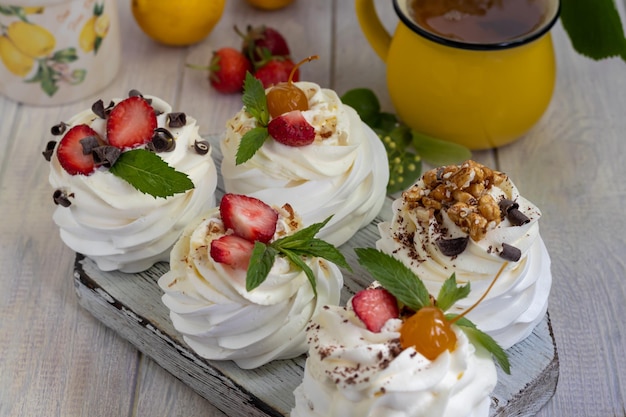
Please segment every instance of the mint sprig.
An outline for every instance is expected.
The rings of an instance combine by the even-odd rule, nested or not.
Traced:
[[[332,215],[322,222],[314,224],[289,235],[266,244],[261,242],[255,242],[246,277],[246,291],[252,291],[264,282],[268,275],[277,256],[283,256],[305,273],[317,297],[316,281],[312,269],[301,259],[306,256],[323,258],[339,266],[351,271],[350,266],[341,252],[334,246],[320,239],[314,237],[328,222]]]
[[[236,164],[239,165],[251,159],[269,136],[267,126],[269,122],[270,116],[265,93],[262,83],[249,72],[247,72],[244,82],[244,92],[242,98],[244,105],[244,110],[256,119],[258,126],[246,132],[241,139],[236,156]]]
[[[111,173],[127,182],[142,193],[164,198],[193,189],[194,185],[190,178],[184,173],[175,170],[156,154],[145,149],[135,149],[126,152],[122,152],[119,157],[109,169]]]
[[[413,310],[416,311],[423,307],[432,305],[431,298],[422,280],[400,261],[391,256],[373,248],[355,248],[359,263],[367,269],[376,280],[402,303]],[[447,314],[446,319],[455,323],[468,337],[476,345],[482,346],[491,354],[505,373],[510,374],[510,364],[506,353],[492,337],[478,329],[475,324],[465,317],[457,318],[458,314]],[[458,301],[468,296],[470,291],[470,285],[458,286],[454,272],[444,283],[441,288],[436,300],[436,305],[444,312]]]

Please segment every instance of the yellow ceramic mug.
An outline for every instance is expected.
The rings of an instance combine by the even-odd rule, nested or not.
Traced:
[[[413,0],[394,0],[393,5],[400,20],[393,37],[386,31],[375,11],[373,0],[356,0],[356,12],[363,32],[377,54],[386,62],[389,93],[398,116],[408,125],[419,132],[458,143],[473,149],[485,149],[504,145],[522,136],[539,120],[549,104],[554,88],[556,68],[553,46],[549,30],[559,17],[559,0],[522,0],[537,3],[542,10],[541,20],[533,30],[517,38],[488,43],[447,38],[416,22],[411,11]],[[511,0],[494,0],[499,3]],[[476,1],[476,5],[487,3]]]

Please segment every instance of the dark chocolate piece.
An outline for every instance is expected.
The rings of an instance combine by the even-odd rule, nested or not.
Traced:
[[[469,241],[469,237],[461,237],[448,239],[441,238],[436,241],[437,246],[444,255],[452,257],[461,254],[465,250],[467,246]]]
[[[154,132],[151,142],[146,145],[148,149],[156,153],[173,151],[176,146],[176,142],[171,132],[164,128],[157,128]]]
[[[185,126],[186,124],[186,114],[183,112],[174,112],[168,114],[168,126],[172,128],[176,128]]]
[[[508,261],[515,262],[519,261],[521,257],[521,250],[518,248],[514,246],[510,245],[506,243],[503,243],[502,248],[502,250],[499,255],[502,258]]]
[[[93,104],[91,108],[92,112],[102,119],[106,119],[106,113],[103,101],[100,99],[93,103]]]
[[[149,104],[151,104],[153,99],[145,98],[142,93],[135,89],[131,89],[128,94],[130,98],[131,97],[138,96],[142,98]]]
[[[195,141],[194,146],[195,151],[200,155],[204,155],[208,153],[210,149],[210,145],[208,141]]]
[[[82,146],[82,150],[84,155],[88,155],[92,153],[96,148],[100,146],[99,139],[95,136],[88,136],[84,138],[79,140],[79,141]]]
[[[68,125],[64,122],[60,122],[52,127],[51,130],[51,134],[55,136],[57,136],[62,135],[65,131]]]
[[[50,161],[57,143],[56,141],[52,140],[47,143],[45,150],[42,153],[46,161]]]
[[[70,200],[69,201],[69,197],[73,197],[73,194],[68,196],[63,190],[59,189],[58,189],[54,191],[53,196],[53,200],[56,205],[60,205],[63,207],[68,207],[72,204]]]
[[[106,145],[108,146],[99,146],[93,149],[92,153],[94,161],[97,165],[101,165],[110,168],[117,160],[121,154],[121,149],[116,147]]]
[[[519,208],[519,204],[514,201],[509,199],[504,198],[499,201],[499,207],[503,215],[507,214],[509,210]]]
[[[509,220],[513,226],[520,226],[522,225],[530,222],[530,219],[518,209],[516,208],[515,208],[508,211],[507,216]]]

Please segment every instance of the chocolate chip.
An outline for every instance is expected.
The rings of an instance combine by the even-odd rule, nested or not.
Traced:
[[[466,248],[469,241],[469,237],[461,237],[448,239],[441,238],[436,241],[437,246],[444,255],[452,257],[461,254]]]
[[[195,141],[194,146],[195,151],[200,155],[204,155],[208,153],[210,149],[210,145],[208,141]]]
[[[111,146],[105,145],[107,146],[99,146],[93,149],[92,154],[94,161],[97,165],[101,165],[110,168],[117,160],[121,154],[121,149]]]
[[[57,136],[62,135],[65,131],[68,125],[64,122],[60,122],[52,127],[51,130],[51,134],[55,136]]]
[[[168,114],[168,126],[172,128],[176,128],[181,127],[186,125],[186,114],[182,112],[174,112]]]
[[[73,194],[67,195],[66,192],[60,189],[58,189],[54,191],[53,196],[53,200],[56,205],[60,205],[63,207],[68,207],[72,204],[69,198],[74,196]]]
[[[174,150],[176,146],[176,142],[171,132],[164,128],[157,128],[154,132],[151,141],[146,145],[148,149],[154,152],[169,152]]]
[[[510,245],[506,243],[503,243],[502,248],[502,250],[499,255],[502,258],[508,261],[515,262],[519,261],[521,257],[521,250],[518,248],[514,246]]]
[[[46,161],[50,161],[57,143],[56,141],[52,140],[47,143],[45,150],[42,153]]]
[[[93,104],[91,108],[92,112],[102,119],[106,119],[106,114],[104,105],[102,100],[100,99],[93,103]]]
[[[95,136],[88,136],[84,138],[79,140],[79,141],[82,146],[82,150],[84,155],[88,155],[92,153],[96,148],[100,146],[99,139]]]
[[[530,219],[524,214],[516,208],[511,210],[507,213],[507,217],[512,225],[515,226],[520,226],[524,224],[530,223]]]

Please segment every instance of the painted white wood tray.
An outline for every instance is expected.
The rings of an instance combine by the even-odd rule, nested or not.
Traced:
[[[103,323],[131,343],[230,417],[245,417],[262,416],[283,417],[288,415],[294,403],[293,391],[301,382],[305,359],[304,355],[291,360],[276,361],[255,370],[242,370],[231,361],[208,361],[195,354],[174,329],[169,318],[169,312],[161,302],[162,292],[157,283],[158,278],[168,270],[168,264],[161,263],[140,274],[127,274],[119,272],[101,272],[90,259],[77,253],[74,272],[75,288],[81,305]],[[498,383],[492,395],[490,417],[532,416],[553,396],[558,381],[559,369],[557,350],[548,315],[527,339],[508,350],[512,372],[509,376],[498,370]],[[378,217],[340,248],[353,268],[353,273],[344,272],[344,287],[341,299],[342,304],[355,292],[369,284],[370,277],[357,262],[353,249],[359,247],[374,247],[378,234],[376,226],[383,218]],[[386,217],[391,215],[390,198],[380,212]],[[214,146],[213,154],[218,166],[221,159],[218,147]],[[211,136],[210,140],[214,145],[217,138]]]

